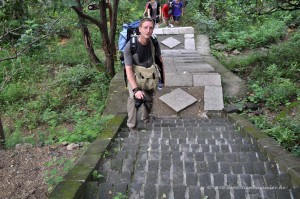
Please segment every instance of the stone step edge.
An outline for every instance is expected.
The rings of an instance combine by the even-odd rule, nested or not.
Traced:
[[[270,159],[275,161],[283,171],[290,175],[292,182],[295,187],[300,187],[300,159],[295,156],[290,152],[286,150],[281,146],[273,139],[263,132],[256,127],[248,120],[242,116],[236,113],[225,113],[228,119],[233,122],[235,126],[239,129],[241,133],[247,137],[251,137],[257,141],[258,146],[262,152],[264,152]]]
[[[127,116],[126,114],[118,114],[113,117],[107,124],[102,132],[95,141],[91,143],[91,144],[85,153],[80,157],[78,161],[68,172],[63,178],[63,180],[55,186],[51,193],[49,194],[48,199],[79,199],[83,196],[86,183],[92,179],[92,173],[98,166],[106,150],[109,149],[112,140],[114,140],[124,123]]]

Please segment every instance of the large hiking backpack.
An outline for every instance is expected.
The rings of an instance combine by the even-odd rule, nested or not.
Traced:
[[[123,24],[123,29],[120,33],[119,38],[119,42],[118,40],[120,54],[121,66],[123,67],[124,71],[124,78],[126,88],[127,86],[127,77],[125,69],[124,56],[124,49],[128,41],[129,42],[130,42],[131,53],[134,54],[137,52],[137,37],[140,33],[138,29],[139,29],[139,26],[140,20],[130,23],[126,24]],[[164,82],[163,75],[162,64],[157,56],[155,56],[155,64],[156,62],[159,66],[162,79],[163,83]],[[156,50],[156,46],[158,45],[158,41],[156,37],[152,35],[151,40]]]
[[[119,51],[123,53],[124,52],[124,48],[126,44],[130,39],[133,35],[137,35],[141,33],[139,33],[139,28],[140,20],[138,20],[131,23],[127,23],[123,24],[123,29],[120,33],[118,43]]]

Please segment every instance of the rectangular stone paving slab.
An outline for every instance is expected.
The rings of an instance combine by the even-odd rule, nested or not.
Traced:
[[[205,74],[201,74],[193,75],[193,78],[194,86],[221,86],[221,76],[219,74],[215,73],[207,73]]]
[[[194,38],[194,34],[185,34],[184,37],[187,38]]]
[[[209,65],[209,64],[204,63],[200,62],[202,63],[177,63],[175,64],[176,68],[177,71],[181,71],[185,70],[184,71],[188,70],[191,73],[197,73],[210,72],[214,72],[214,68]]]
[[[224,108],[223,99],[222,87],[220,86],[205,86],[204,97],[204,110],[221,110]]]
[[[206,61],[204,60],[199,57],[175,57],[173,58],[175,62],[180,63],[200,63],[198,62],[202,63],[200,62],[204,63]]]
[[[186,38],[185,40],[184,47],[185,49],[194,50],[195,50],[195,42],[194,38]]]
[[[194,50],[177,49],[174,50],[166,49],[164,50],[162,50],[162,55],[166,55],[179,56],[177,55],[185,56],[196,55],[200,56],[199,52],[198,52]]]
[[[180,88],[178,88],[173,91],[160,97],[159,99],[165,103],[177,112],[179,112],[189,106],[197,102],[197,99]]]
[[[168,74],[168,72],[165,77],[166,77],[166,84],[165,82],[166,86],[172,87],[170,86],[193,86],[192,77],[192,75],[188,74],[176,74],[172,73]]]

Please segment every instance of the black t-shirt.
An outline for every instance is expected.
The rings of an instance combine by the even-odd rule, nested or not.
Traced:
[[[153,63],[153,58],[151,48],[151,41],[146,45],[142,45],[141,43],[137,41],[137,53],[133,52],[135,54],[132,54],[130,44],[130,40],[126,45],[124,51],[124,57],[125,65],[130,65],[128,66],[136,65],[143,66],[147,68],[151,66]],[[155,46],[156,55],[160,57],[161,56],[161,52],[159,43],[158,42],[156,48]]]
[[[161,6],[159,2],[156,2],[157,5],[156,10],[156,15],[160,15],[160,6]],[[153,14],[153,10],[151,2],[149,2],[148,5],[148,9],[150,9],[150,15],[152,18]]]

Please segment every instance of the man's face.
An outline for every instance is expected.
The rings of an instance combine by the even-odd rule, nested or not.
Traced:
[[[145,38],[150,38],[152,34],[154,29],[153,24],[153,23],[149,21],[145,21],[142,25],[143,26],[139,27],[140,35],[141,36]]]

